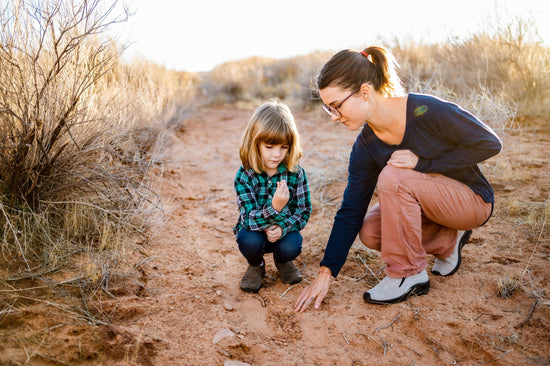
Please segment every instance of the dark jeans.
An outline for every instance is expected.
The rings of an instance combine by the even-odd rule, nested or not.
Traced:
[[[277,241],[272,243],[268,241],[265,231],[248,231],[242,228],[237,235],[237,241],[239,249],[250,265],[257,266],[262,264],[264,254],[273,252],[274,260],[281,262],[285,262],[293,260],[301,253],[302,241],[301,233],[293,231],[288,233]]]

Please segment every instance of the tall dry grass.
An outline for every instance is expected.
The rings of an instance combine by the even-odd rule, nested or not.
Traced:
[[[463,40],[450,41],[444,44],[426,45],[411,43],[402,45],[397,41],[392,49],[397,58],[401,63],[401,75],[408,84],[414,84],[414,80],[429,81],[434,80],[459,94],[493,94],[498,97],[497,102],[502,102],[514,107],[519,115],[541,115],[550,116],[550,99],[548,91],[550,90],[550,49],[544,46],[538,35],[535,24],[529,19],[518,19],[510,23],[497,25],[494,30],[479,33]]]
[[[510,23],[495,25],[491,31],[483,31],[463,39],[452,39],[442,44],[420,44],[413,41],[402,42],[394,39],[389,46],[400,64],[399,73],[408,91],[430,93],[444,97],[461,104],[497,129],[515,128],[519,116],[550,116],[550,49],[544,45],[538,35],[535,24],[530,19],[518,19]],[[306,109],[319,104],[314,81],[317,73],[334,52],[315,52],[310,54],[279,60],[256,57],[225,63],[202,75],[201,87],[212,103],[234,103],[238,101],[256,101],[271,97],[278,97],[297,109]]]
[[[319,103],[313,86],[315,76],[320,68],[331,56],[331,52],[314,52],[310,54],[280,60],[257,57],[253,57],[241,60],[227,62],[215,67],[212,71],[202,74],[200,86],[207,97],[209,103],[217,104],[222,103],[234,103],[238,101],[257,102],[271,97],[275,97],[284,100],[292,107],[299,109],[307,109]]]
[[[137,236],[146,236],[150,227],[162,219],[162,203],[155,192],[157,175],[150,175],[150,169],[162,163],[166,132],[186,113],[186,107],[196,88],[196,81],[192,75],[168,70],[139,60],[129,63],[122,62],[121,50],[114,41],[104,36],[110,26],[127,18],[128,13],[116,14],[116,1],[14,1],[2,5],[0,13],[0,223],[4,231],[0,243],[0,269],[1,304],[10,304],[11,310],[22,296],[22,290],[12,290],[22,280],[32,280],[31,288],[55,288],[63,294],[68,283],[83,298],[106,286],[118,258],[125,253]],[[63,272],[63,281],[53,280],[51,275]]]

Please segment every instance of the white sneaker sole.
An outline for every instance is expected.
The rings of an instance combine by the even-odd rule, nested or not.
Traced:
[[[363,297],[364,301],[368,303],[384,305],[387,304],[392,304],[401,302],[406,300],[412,296],[419,296],[427,294],[429,291],[430,286],[430,282],[428,280],[427,282],[415,284],[405,293],[397,298],[389,299],[378,300],[376,299],[372,299],[369,292],[364,292]]]

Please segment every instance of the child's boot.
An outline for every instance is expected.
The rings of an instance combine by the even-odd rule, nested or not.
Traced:
[[[240,287],[243,291],[257,293],[261,287],[263,278],[265,275],[265,261],[259,266],[254,266],[250,265],[240,281]]]
[[[291,261],[285,262],[279,262],[275,259],[275,264],[279,272],[281,280],[285,284],[295,284],[301,282],[302,276],[300,272],[296,266]]]

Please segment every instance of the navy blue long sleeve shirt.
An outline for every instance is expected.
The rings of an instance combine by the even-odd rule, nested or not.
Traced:
[[[487,203],[494,203],[494,191],[477,164],[499,153],[503,145],[493,130],[470,113],[457,105],[429,95],[410,93],[407,100],[406,123],[405,133],[402,142],[397,145],[389,145],[378,138],[366,123],[351,150],[348,171],[348,181],[340,208],[337,212],[321,265],[329,268],[336,278],[361,227],[375,188],[379,175],[394,151],[408,149],[420,158],[414,170],[424,173],[439,173],[466,184]]]

